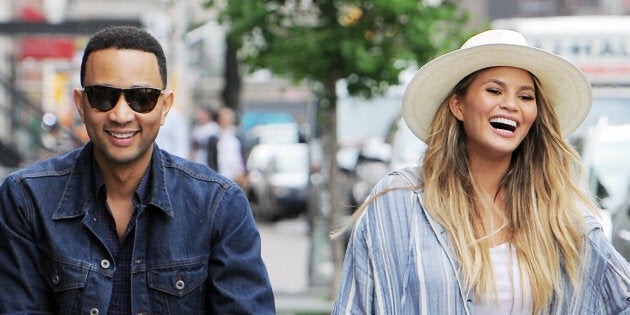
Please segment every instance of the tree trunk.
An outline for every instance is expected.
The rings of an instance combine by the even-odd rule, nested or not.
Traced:
[[[225,38],[226,44],[224,74],[225,83],[221,94],[223,103],[226,106],[232,108],[235,112],[240,113],[241,106],[240,102],[241,80],[237,55],[237,50],[229,33]]]
[[[337,105],[336,84],[337,78],[332,75],[325,87],[325,104],[320,104],[323,108],[323,113],[325,116],[326,127],[327,132],[324,135],[324,153],[328,166],[328,179],[325,184],[330,197],[328,208],[330,212],[328,216],[328,228],[329,232],[337,229],[340,225],[344,210],[344,204],[345,200],[343,192],[343,186],[340,181],[341,178],[336,156],[339,148],[337,136]],[[339,238],[331,241],[331,250],[334,272],[331,283],[331,294],[336,295],[340,280],[340,276],[345,252],[345,243]]]

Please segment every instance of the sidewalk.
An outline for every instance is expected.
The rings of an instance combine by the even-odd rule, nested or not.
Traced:
[[[331,314],[333,301],[330,300],[328,290],[312,288],[304,292],[298,293],[278,293],[275,295],[276,309],[278,315],[288,315],[307,314],[311,315],[320,314]]]
[[[311,314],[330,314],[332,307],[332,301],[330,297],[329,288],[323,287],[313,287],[309,286],[308,272],[310,239],[308,235],[308,226],[304,219],[298,218],[274,223],[258,222],[262,245],[262,257],[266,264],[276,301],[276,307],[278,315]]]

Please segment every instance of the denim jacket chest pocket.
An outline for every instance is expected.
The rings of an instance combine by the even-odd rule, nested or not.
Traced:
[[[62,262],[49,260],[48,262],[44,264],[46,281],[55,293],[57,293],[69,290],[84,288],[87,282],[89,270],[86,266],[82,266],[81,262],[70,262],[72,261]]]
[[[51,289],[54,295],[53,301],[56,301],[56,313],[70,314],[85,313],[86,309],[97,309],[106,307],[101,301],[105,299],[100,292],[106,291],[105,287],[111,288],[108,284],[112,274],[97,272],[94,267],[88,263],[77,260],[67,259],[69,258],[58,259],[47,258],[43,266],[45,281]]]
[[[205,312],[204,307],[206,300],[206,282],[208,278],[208,257],[203,257],[198,259],[169,263],[147,268],[147,276],[148,286],[151,292],[149,294],[152,300],[159,303],[152,303],[152,305],[159,305],[165,309],[152,310],[162,314],[202,314]]]

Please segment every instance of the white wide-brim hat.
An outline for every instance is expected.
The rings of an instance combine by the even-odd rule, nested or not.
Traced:
[[[406,88],[402,102],[402,116],[409,128],[417,137],[426,142],[430,134],[431,123],[438,108],[459,81],[475,71],[494,66],[508,66],[520,68],[528,71],[538,79],[548,101],[554,108],[558,118],[562,134],[567,136],[577,129],[590,111],[592,100],[592,92],[590,83],[582,71],[572,63],[557,55],[528,45],[523,35],[517,32],[508,30],[489,30],[473,36],[459,49],[433,59],[418,70]]]

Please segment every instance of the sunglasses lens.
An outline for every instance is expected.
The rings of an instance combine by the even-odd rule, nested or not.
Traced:
[[[158,99],[161,93],[161,91],[157,89],[149,88],[134,88],[125,90],[125,98],[129,105],[133,110],[137,112],[144,113],[151,112],[155,107]]]
[[[90,106],[100,111],[109,111],[115,106],[119,99],[121,92],[124,92],[125,99],[131,108],[136,112],[145,113],[151,112],[155,107],[158,99],[161,94],[161,90],[153,88],[138,88],[122,89],[106,86],[101,86],[96,85],[92,86],[88,86],[84,88]]]
[[[111,87],[103,86],[91,86],[89,87],[83,88],[87,96],[89,104],[94,108],[100,111],[107,111],[113,108],[117,102],[119,98],[120,94],[120,90]]]

